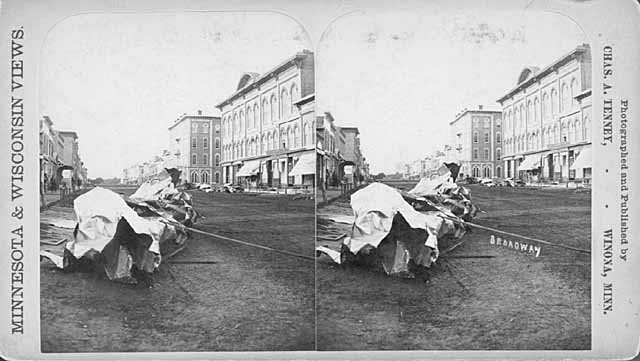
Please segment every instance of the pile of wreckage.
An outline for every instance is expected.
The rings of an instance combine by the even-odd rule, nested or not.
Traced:
[[[180,171],[173,169],[167,169],[158,176],[144,183],[130,196],[126,197],[104,188],[96,187],[76,198],[73,203],[76,219],[72,232],[53,247],[41,247],[41,256],[50,259],[58,268],[71,269],[78,264],[87,262],[102,266],[110,280],[128,283],[137,283],[137,279],[152,273],[159,267],[162,258],[160,249],[183,248],[189,235],[183,226],[190,227],[198,219],[198,214],[194,209],[191,195],[178,188]]]
[[[334,262],[339,264],[352,263],[363,264],[375,267],[381,264],[386,274],[413,279],[415,272],[428,268],[437,260],[440,253],[439,245],[459,242],[468,229],[462,221],[470,221],[480,209],[472,202],[469,190],[455,183],[459,169],[459,164],[450,163],[442,166],[434,176],[422,178],[415,187],[407,192],[391,187],[382,183],[373,183],[351,195],[351,206],[354,216],[351,220],[351,235],[344,237],[340,243],[320,243],[316,249],[319,256],[326,255]],[[344,222],[344,217],[335,217],[334,222]]]

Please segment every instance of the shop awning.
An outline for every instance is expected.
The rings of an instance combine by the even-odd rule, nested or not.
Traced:
[[[260,165],[260,161],[258,160],[254,160],[252,161],[247,161],[240,169],[236,175],[240,177],[247,177],[255,175],[258,173]]]
[[[532,170],[536,169],[540,167],[540,157],[537,155],[530,155],[525,157],[521,164],[518,166],[518,170]]]
[[[570,169],[575,170],[580,170],[584,168],[591,168],[592,166],[592,161],[591,148],[589,147],[590,148],[585,148],[581,150],[579,154],[573,163],[570,167]]]
[[[297,162],[289,173],[289,176],[306,175],[315,174],[316,168],[316,155],[315,151],[311,153],[306,153],[302,154]]]

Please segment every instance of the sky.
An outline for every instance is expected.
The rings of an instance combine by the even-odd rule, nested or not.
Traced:
[[[88,170],[88,177],[119,177],[125,167],[151,159],[169,145],[168,128],[182,113],[195,114],[199,109],[205,114],[220,115],[215,105],[233,93],[242,74],[249,71],[264,73],[303,49],[311,49],[310,41],[303,28],[288,17],[267,13],[193,13],[97,14],[77,15],[64,20],[51,29],[43,46],[39,76],[40,98],[40,114],[50,116],[56,130],[69,130],[78,132],[80,156]]]
[[[403,171],[403,165],[432,154],[446,144],[449,136],[448,125],[462,108],[475,109],[481,104],[486,109],[501,110],[496,100],[513,88],[522,69],[527,65],[545,67],[587,40],[580,28],[567,18],[553,13],[531,12],[466,12],[435,9],[437,11],[400,11],[359,12],[338,19],[326,30],[316,49],[316,100],[318,113],[330,111],[338,125],[359,127],[362,153],[370,164],[372,173]]]

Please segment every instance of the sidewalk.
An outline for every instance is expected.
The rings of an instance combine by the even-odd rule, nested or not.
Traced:
[[[48,191],[48,192],[44,194],[45,206],[48,206],[52,203],[56,201],[60,200],[60,192],[58,191],[54,192],[52,191]]]
[[[317,195],[317,204],[320,206],[331,203],[332,202],[344,195],[348,197],[353,193],[359,189],[367,185],[367,183],[363,183],[354,186],[353,188],[349,190],[344,193],[342,192],[341,187],[330,187],[325,190],[326,198],[326,203],[322,196],[322,191],[318,188]]]
[[[41,209],[48,207],[51,204],[57,201],[61,200],[61,193],[58,189],[58,191],[47,191],[44,195],[44,207],[41,206]],[[73,199],[80,194],[89,189],[90,188],[83,187],[78,189],[73,193],[68,193],[65,197],[65,198],[69,198],[70,197]]]

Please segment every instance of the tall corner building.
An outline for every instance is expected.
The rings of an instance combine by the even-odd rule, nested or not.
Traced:
[[[221,153],[222,149],[221,132],[221,121],[219,116],[203,115],[200,110],[196,115],[183,114],[169,127],[169,131],[171,144],[170,149],[171,157],[161,162],[163,167],[175,167],[182,171],[181,180],[193,183],[203,183],[210,184],[221,183],[222,178],[221,169]]]
[[[305,49],[293,55],[264,74],[248,73],[242,75],[234,92],[216,106],[221,111],[222,121],[222,175],[224,183],[237,183],[251,187],[270,187],[313,186],[315,182],[316,159],[315,144],[314,53]]]
[[[542,69],[535,67],[525,67],[518,76],[516,86],[498,99],[504,115],[504,144],[503,161],[506,176],[518,178],[531,182],[563,182],[572,181],[590,183],[591,175],[591,121],[592,117],[591,98],[591,73],[592,63],[589,45],[583,43]]]
[[[450,160],[459,162],[461,166],[459,175],[461,179],[468,176],[489,178],[504,177],[504,171],[500,161],[503,152],[502,119],[502,111],[488,110],[479,105],[478,109],[470,110],[466,109],[457,114],[454,120],[449,123],[450,139],[449,143],[450,147],[447,151],[446,158]]]

